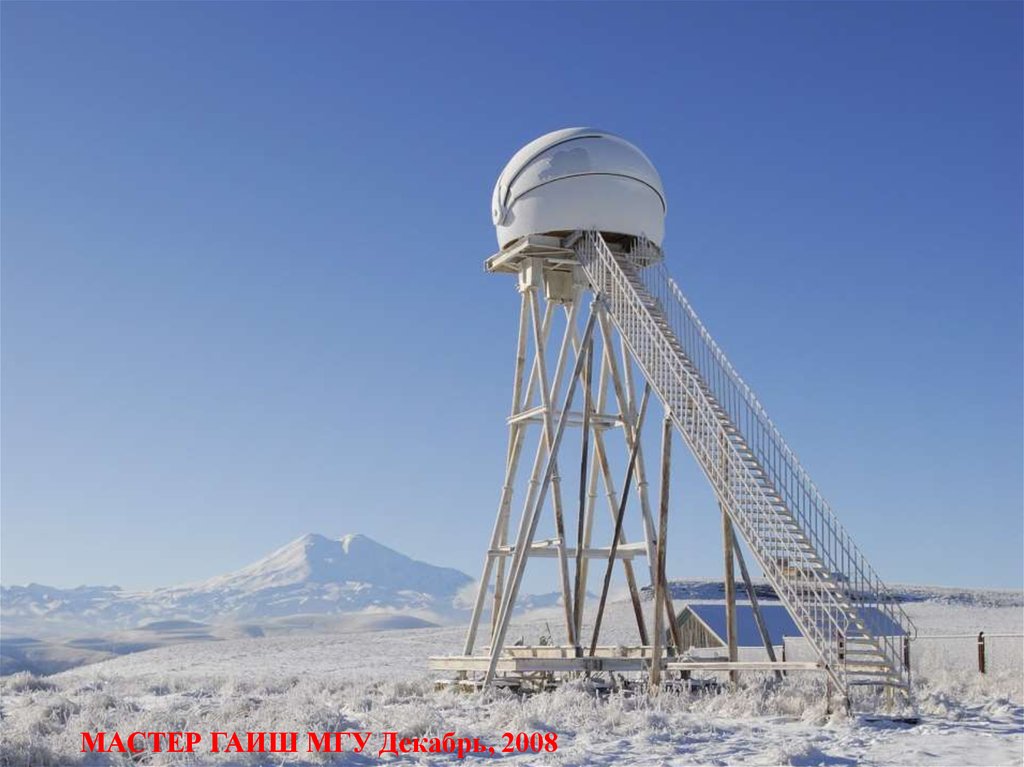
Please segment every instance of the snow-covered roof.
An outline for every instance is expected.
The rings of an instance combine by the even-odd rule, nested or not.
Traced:
[[[782,645],[784,637],[801,637],[801,631],[784,606],[779,604],[759,604],[772,645]],[[725,644],[727,635],[726,620],[726,606],[722,604],[686,604],[682,612],[689,610]],[[750,604],[736,603],[737,642],[739,646],[748,647],[762,646],[763,642],[755,620],[753,610]],[[905,633],[900,626],[876,608],[858,607],[858,612],[876,635],[900,636]]]

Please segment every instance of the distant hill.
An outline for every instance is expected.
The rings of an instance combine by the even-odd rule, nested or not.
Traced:
[[[63,628],[131,629],[155,621],[188,621],[209,622],[248,621],[304,615],[332,615],[366,611],[411,614],[427,619],[443,619],[458,612],[456,597],[473,579],[460,571],[416,561],[365,536],[354,534],[335,539],[309,533],[239,570],[201,582],[141,592],[126,591],[116,587],[85,587],[61,589],[36,584],[0,588],[0,611],[6,635],[23,629],[36,634],[64,633]]]
[[[127,591],[114,586],[84,586],[65,590],[37,584],[0,588],[0,675],[22,670],[49,673],[125,654],[177,644],[254,637],[420,628],[468,621],[473,579],[460,571],[417,561],[360,534],[334,538],[308,533],[241,569],[203,581],[149,591]],[[892,593],[903,602],[929,601],[998,607],[1022,605],[1022,592],[895,586]],[[716,601],[724,598],[723,582],[704,579],[672,580],[670,589],[677,604],[687,601]],[[517,615],[539,617],[561,616],[559,592],[520,596]],[[760,600],[776,599],[771,586],[761,582],[754,583]],[[741,585],[739,598],[747,598]],[[652,598],[648,587],[643,597]]]
[[[200,582],[149,591],[127,591],[113,585],[62,589],[36,584],[0,588],[0,674],[24,670],[49,673],[107,658],[173,644],[309,632],[372,631],[425,627],[465,619],[465,590],[474,580],[460,571],[414,560],[365,536],[354,534],[335,539],[308,533],[240,570]]]

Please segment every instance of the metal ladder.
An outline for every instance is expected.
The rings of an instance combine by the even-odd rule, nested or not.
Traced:
[[[917,632],[900,605],[860,553],[752,393],[726,359],[664,267],[657,247],[638,239],[626,250],[614,250],[598,232],[579,232],[568,240],[595,294],[608,313],[706,475],[733,524],[747,542],[765,576],[795,620],[841,694],[849,701],[852,686],[888,687],[910,696],[910,670],[904,650],[904,637]]]

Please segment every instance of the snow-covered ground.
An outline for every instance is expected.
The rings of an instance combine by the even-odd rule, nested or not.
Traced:
[[[458,653],[464,630],[448,627],[384,632],[254,638],[180,645],[129,655],[42,679],[21,673],[0,681],[2,708],[0,763],[7,765],[130,764],[124,756],[82,758],[80,731],[186,730],[200,731],[398,731],[404,736],[439,737],[448,732],[498,745],[504,732],[558,732],[558,752],[505,757],[519,764],[604,765],[721,764],[875,764],[1008,765],[1024,763],[1024,651],[1020,638],[989,640],[989,674],[978,675],[973,639],[922,639],[914,642],[915,688],[921,723],[914,726],[827,713],[823,682],[816,675],[792,676],[781,687],[748,673],[737,692],[721,694],[597,695],[581,683],[547,694],[519,698],[504,692],[486,695],[434,691],[435,674],[425,666],[428,655]],[[923,635],[1022,632],[1021,598],[985,597],[983,592],[949,592],[971,597],[945,599],[936,594],[905,606]],[[141,764],[376,764],[381,740],[377,735],[364,754],[230,755],[148,755]],[[632,643],[629,607],[617,603],[608,623],[608,640]],[[516,625],[512,635],[533,642],[547,630],[543,621]],[[440,764],[455,761],[452,755],[418,755],[403,762]]]

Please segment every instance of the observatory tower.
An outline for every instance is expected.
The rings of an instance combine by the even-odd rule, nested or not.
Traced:
[[[704,669],[737,673],[735,564],[771,659],[758,667],[776,671],[800,665],[776,661],[740,545],[742,541],[818,658],[802,665],[820,669],[848,701],[854,688],[910,693],[910,668],[903,636],[914,634],[912,624],[845,531],[755,397],[719,349],[664,266],[661,250],[667,206],[661,179],[653,164],[635,145],[606,131],[573,127],[549,133],[526,145],[513,156],[495,183],[491,209],[500,251],[485,261],[488,272],[515,275],[520,307],[504,479],[463,654],[432,659],[433,667],[456,672],[462,685],[548,686],[567,676],[609,672],[642,674],[658,685],[664,675]],[[672,443],[678,432],[714,490],[720,508],[725,575],[729,661],[709,664],[683,660],[675,612],[665,579],[666,540],[673,507],[669,492]],[[530,647],[506,642],[527,563],[540,557],[554,562],[563,611],[564,642]],[[624,573],[637,626],[638,644],[627,648],[599,644],[611,577],[616,566]],[[657,400],[662,414],[655,498],[641,437]],[[653,585],[653,607],[645,612],[640,588]],[[589,591],[599,594],[596,606],[585,603]],[[630,526],[640,533],[636,542],[626,538]],[[595,542],[601,528],[608,540]]]

